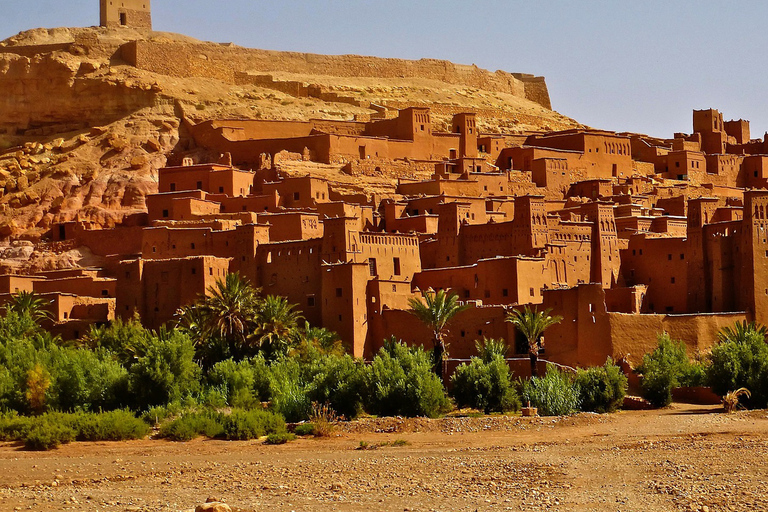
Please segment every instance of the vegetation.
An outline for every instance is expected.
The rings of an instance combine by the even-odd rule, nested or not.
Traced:
[[[579,391],[579,402],[581,410],[602,413],[614,412],[620,407],[627,392],[628,380],[619,367],[613,363],[612,359],[608,358],[604,366],[578,370],[574,381]]]
[[[373,414],[389,416],[420,416],[435,417],[448,410],[450,403],[446,396],[442,383],[432,370],[433,365],[425,351],[420,347],[407,347],[402,342],[390,341],[379,351],[365,375],[366,409]]]
[[[486,413],[515,411],[519,409],[520,402],[512,381],[512,375],[503,355],[506,351],[506,346],[502,341],[485,339],[483,343],[477,342],[477,349],[481,357],[473,357],[469,364],[463,364],[458,367],[452,377],[452,394],[458,407],[470,407],[481,410]]]
[[[424,302],[414,298],[409,299],[409,303],[412,313],[432,331],[433,357],[433,370],[442,383],[443,377],[443,364],[446,352],[445,337],[448,333],[447,324],[458,313],[468,308],[468,306],[459,304],[458,295],[452,293],[450,294],[441,289],[436,292],[424,293]]]
[[[719,344],[713,348],[709,357],[710,365],[707,371],[707,380],[714,392],[721,396],[740,388],[746,388],[751,393],[751,397],[745,394],[741,395],[742,399],[748,399],[748,405],[752,408],[764,408],[768,406],[768,344],[766,344],[766,328],[760,325],[744,322],[735,324],[734,328],[725,328],[719,334]]]
[[[538,413],[543,416],[553,416],[573,414],[579,410],[579,398],[580,392],[571,375],[559,370],[554,365],[548,365],[546,373],[543,377],[533,377],[529,380],[522,383],[521,396],[523,403],[538,408]]]
[[[515,310],[507,314],[506,320],[514,325],[526,339],[528,343],[528,349],[530,361],[532,377],[538,377],[538,361],[539,353],[542,347],[542,336],[546,329],[562,321],[562,316],[550,316],[551,309],[540,311],[533,310],[529,306],[525,306],[523,311]]]
[[[653,353],[645,355],[641,364],[637,370],[642,375],[641,388],[644,397],[655,407],[663,407],[669,405],[672,399],[671,391],[673,387],[696,385],[700,385],[703,378],[703,368],[700,364],[691,362],[686,353],[685,345],[681,342],[672,340],[667,333],[662,333],[657,337],[658,344]]]

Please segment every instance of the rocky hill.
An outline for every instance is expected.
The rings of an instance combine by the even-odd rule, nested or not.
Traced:
[[[543,78],[481,69],[433,60],[410,61],[353,56],[324,56],[247,49],[236,46],[202,42],[176,34],[119,29],[94,28],[29,30],[0,43],[0,148],[0,237],[4,240],[40,240],[54,223],[76,219],[104,226],[115,225],[124,215],[145,209],[145,196],[156,191],[156,171],[187,146],[182,119],[197,122],[215,118],[306,119],[367,119],[375,113],[413,105],[431,106],[435,129],[445,129],[453,112],[477,111],[480,131],[516,133],[532,130],[555,130],[581,126],[576,122],[549,109],[549,98]],[[338,169],[317,169],[331,179]]]

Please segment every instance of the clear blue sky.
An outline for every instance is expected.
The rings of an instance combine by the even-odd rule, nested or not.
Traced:
[[[587,124],[604,129],[633,131],[668,137],[675,131],[691,132],[691,109],[718,108],[727,119],[750,119],[754,138],[768,130],[768,102],[764,101],[768,83],[768,29],[768,1],[724,1],[526,0],[364,0],[352,1],[318,0],[307,2],[292,0],[152,0],[154,29],[181,33],[201,39],[259,48],[333,54],[358,54],[411,59],[438,58],[495,70],[532,73],[546,77],[554,109]],[[85,26],[98,24],[98,0],[3,0],[7,4],[0,21],[0,40],[34,27]]]

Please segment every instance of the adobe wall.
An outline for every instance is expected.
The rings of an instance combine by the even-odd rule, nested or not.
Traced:
[[[336,56],[242,48],[232,45],[219,45],[211,43],[193,44],[163,41],[134,41],[123,46],[123,58],[134,66],[145,70],[178,77],[200,76],[219,79],[234,84],[236,71],[267,72],[278,70],[289,73],[343,77],[406,78],[437,80],[451,84],[478,88],[490,91],[507,93],[529,99],[551,109],[548,92],[544,78],[527,75],[515,75],[502,71],[490,72],[474,66],[460,65],[441,60],[423,59],[418,61],[349,55]]]
[[[657,334],[667,332],[671,338],[685,343],[689,357],[699,354],[707,354],[716,343],[718,331],[727,326],[733,326],[734,322],[747,320],[745,313],[723,313],[688,315],[657,315],[653,314],[637,315],[618,313],[608,313],[608,319],[614,360],[626,356],[633,365],[640,364],[643,355],[654,350],[657,345]]]
[[[152,29],[150,4],[150,0],[100,0],[100,26],[112,28],[122,26],[143,29]]]

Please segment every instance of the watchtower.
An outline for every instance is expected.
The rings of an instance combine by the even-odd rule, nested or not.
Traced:
[[[148,29],[152,29],[150,0],[100,0],[100,25],[104,27],[110,27],[110,28],[123,26],[133,28]]]

